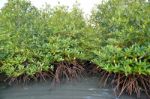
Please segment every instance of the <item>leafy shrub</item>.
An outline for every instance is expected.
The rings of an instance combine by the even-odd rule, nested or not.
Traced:
[[[101,74],[102,76],[101,80],[106,84],[107,80],[112,80],[112,84],[116,85],[114,89],[118,91],[118,96],[120,96],[123,92],[127,92],[130,95],[134,93],[136,93],[138,98],[140,96],[140,92],[143,91],[149,96],[150,94],[150,86],[149,88],[150,80],[149,81],[150,77],[149,78],[150,72],[150,39],[150,33],[149,29],[150,23],[150,4],[145,2],[145,0],[108,0],[108,1],[103,3],[103,4],[98,5],[96,10],[94,10],[91,19],[92,24],[95,30],[94,34],[95,33],[98,34],[96,38],[97,38],[97,42],[95,43],[97,47],[97,48],[92,49],[91,52],[93,57],[92,57],[91,61],[97,64],[100,69],[101,67],[103,71],[104,70]]]
[[[69,11],[66,6],[58,6],[53,8],[47,7],[44,9],[39,10],[33,6],[32,6],[30,2],[25,0],[8,0],[8,3],[0,11],[0,73],[3,73],[14,80],[16,80],[12,78],[20,78],[24,75],[28,77],[39,78],[39,75],[46,76],[46,72],[53,71],[57,72],[56,73],[53,79],[59,82],[61,77],[64,76],[69,79],[76,78],[84,71],[84,68],[79,64],[77,59],[83,60],[87,60],[96,64],[105,71],[102,72],[102,80],[104,77],[105,81],[112,75],[110,74],[115,74],[114,81],[117,85],[116,87],[117,89],[121,88],[120,94],[125,90],[130,94],[133,92],[137,93],[138,95],[142,88],[148,96],[150,80],[149,82],[150,68],[150,23],[150,4],[145,2],[142,0],[110,0],[102,4],[98,5],[96,10],[94,10],[90,21],[86,22],[82,14],[82,10],[79,9],[77,5],[74,5],[72,10]],[[56,68],[53,66],[57,66],[57,70],[55,71]]]
[[[146,75],[150,75],[150,46],[144,46],[134,45],[128,48],[120,48],[109,45],[109,46],[104,47],[99,51],[95,51],[95,54],[98,56],[92,61],[97,64],[105,70],[110,72],[111,73],[124,73],[127,75],[125,76],[132,74]]]
[[[127,47],[131,46],[136,43],[142,45],[147,42],[150,42],[150,34],[149,36],[150,30],[149,28],[150,24],[150,15],[149,17],[150,11],[150,7],[149,3],[146,3],[145,0],[109,0],[109,1],[102,4],[98,5],[96,10],[93,11],[92,21],[96,29],[98,29],[97,32],[99,32],[99,36],[102,45],[108,45],[108,44],[120,47]]]
[[[97,6],[97,8],[93,13],[92,20],[95,27],[94,27],[99,34],[97,37],[100,39],[96,41],[100,43],[99,49],[95,49],[92,51],[96,54],[92,61],[107,71],[116,73],[118,72],[127,74],[125,75],[132,74],[140,74],[149,75],[149,70],[150,66],[149,57],[150,33],[149,29],[150,23],[150,9],[150,5],[145,2],[146,1],[136,0],[109,0],[109,1]]]
[[[91,18],[92,21],[91,21],[95,29],[95,33],[98,33],[97,37],[98,39],[96,44],[97,44],[98,48],[96,48],[90,51],[93,53],[93,57],[91,61],[97,64],[100,69],[101,67],[104,71],[104,74],[102,71],[102,81],[103,79],[105,84],[109,78],[111,78],[116,90],[119,90],[118,96],[119,96],[123,93],[121,92],[126,92],[130,94],[131,95],[132,93],[136,93],[138,97],[140,96],[140,92],[143,91],[149,96],[150,94],[149,80],[150,70],[150,36],[149,25],[150,27],[150,9],[150,5],[143,0],[110,0],[98,6],[97,5],[97,9],[93,11],[93,14]]]
[[[64,61],[70,61],[75,59],[79,57],[83,57],[83,51],[79,45],[81,45],[80,41],[81,41],[82,36],[84,36],[84,27],[86,27],[85,21],[82,15],[82,11],[76,6],[70,11],[66,10],[66,7],[60,6],[51,9],[51,8],[46,9],[46,11],[41,10],[37,10],[36,8],[31,5],[31,3],[25,0],[9,0],[5,7],[1,9],[0,15],[0,24],[1,22],[0,29],[1,29],[0,36],[0,41],[1,39],[0,46],[1,46],[0,51],[0,62],[2,66],[0,67],[0,71],[11,77],[17,77],[23,74],[32,75],[33,75],[37,72],[46,71],[49,69],[53,69],[52,63],[57,62]]]

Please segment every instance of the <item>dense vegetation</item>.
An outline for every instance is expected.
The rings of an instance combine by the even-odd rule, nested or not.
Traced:
[[[146,94],[149,94],[150,88],[149,86],[150,82],[150,30],[150,4],[140,0],[110,0],[99,5],[97,7],[93,12],[90,20],[88,21],[84,19],[82,11],[78,7],[78,5],[74,5],[71,10],[64,6],[59,6],[52,8],[48,6],[44,9],[39,10],[30,4],[32,3],[25,0],[8,0],[8,3],[0,11],[0,72],[8,77],[12,78],[16,78],[25,75],[32,77],[34,77],[36,73],[50,72],[55,70],[55,65],[60,66],[59,70],[55,72],[61,72],[60,74],[64,73],[68,77],[66,73],[70,74],[74,71],[65,67],[65,65],[74,66],[77,67],[72,69],[79,73],[82,66],[79,66],[76,60],[87,60],[97,65],[97,68],[101,69],[105,71],[107,75],[104,75],[106,79],[110,76],[115,74],[114,79],[117,83],[117,88],[121,88],[121,93],[125,90],[129,91],[129,93],[136,92],[139,96],[139,91],[144,90]]]
[[[98,5],[98,9],[93,15],[93,23],[99,34],[100,42],[101,44],[100,49],[102,50],[96,49],[95,49],[94,53],[95,53],[97,57],[95,57],[93,61],[97,63],[98,65],[103,67],[106,70],[112,72],[124,72],[127,74],[126,75],[134,73],[148,75],[150,75],[150,38],[150,27],[149,29],[150,23],[150,5],[140,0],[132,0],[128,1],[122,0],[110,0],[110,1],[102,5]]]
[[[48,68],[52,68],[54,67],[50,65],[54,62],[57,62],[65,60],[69,61],[70,60],[76,59],[76,57],[82,53],[81,47],[80,49],[79,46],[79,41],[81,36],[85,34],[81,33],[86,25],[82,15],[82,13],[76,6],[70,11],[67,10],[66,7],[61,6],[54,8],[50,8],[43,11],[39,11],[28,2],[20,0],[10,0],[5,7],[1,9],[1,19],[0,17],[1,25],[1,64],[2,64],[1,68],[1,72],[4,72],[6,75],[16,77],[20,75],[25,73],[28,75],[32,75],[37,72],[48,70]]]
[[[109,78],[110,74],[117,74],[114,76],[114,80],[116,80],[117,88],[122,88],[122,91],[126,90],[130,95],[133,91],[139,95],[140,89],[144,89],[147,94],[147,90],[150,90],[149,84],[150,82],[150,30],[149,25],[150,27],[150,4],[145,2],[144,0],[110,0],[102,5],[98,5],[96,10],[94,11],[93,12],[92,20],[92,24],[94,24],[96,31],[99,35],[98,36],[100,40],[100,45],[99,49],[94,49],[93,52],[96,56],[91,60],[95,63],[101,68],[109,72],[107,76],[106,75],[106,79]],[[122,75],[119,74],[124,74]]]

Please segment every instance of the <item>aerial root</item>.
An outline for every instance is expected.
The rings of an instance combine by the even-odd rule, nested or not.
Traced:
[[[24,74],[17,77],[7,77],[4,81],[4,82],[8,82],[9,85],[16,84],[20,84],[21,83],[25,84],[32,80],[35,81],[44,80],[45,81],[50,78],[53,78],[54,74],[53,75],[52,71],[47,71],[49,72],[40,71],[42,72],[38,72],[36,73],[32,76]]]
[[[53,81],[53,82],[57,84],[58,83],[59,85],[62,79],[66,79],[68,81],[77,80],[80,76],[81,78],[83,73],[84,75],[84,71],[85,69],[75,60],[70,63],[71,62],[63,62],[65,61],[55,64],[56,68],[55,75]]]
[[[105,86],[109,78],[110,80],[111,78],[111,82],[114,86],[115,84],[115,94],[116,92],[118,97],[122,95],[124,92],[129,94],[130,95],[134,94],[134,93],[138,96],[136,97],[140,97],[141,92],[145,92],[145,93],[149,98],[150,96],[150,77],[145,75],[133,74],[131,74],[126,76],[125,74],[117,73],[111,73],[104,71],[102,71],[101,74],[101,78],[100,82],[103,82],[104,87]]]

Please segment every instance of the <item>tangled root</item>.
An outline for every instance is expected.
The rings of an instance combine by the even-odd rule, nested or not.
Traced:
[[[53,81],[56,85],[58,83],[59,85],[62,79],[66,79],[68,81],[77,80],[80,76],[81,78],[83,73],[84,75],[84,70],[86,69],[82,68],[84,67],[80,65],[77,61],[78,60],[75,60],[70,63],[71,62],[63,62],[65,61],[58,63],[56,63],[55,66],[56,70],[55,71],[55,75]]]
[[[134,93],[136,93],[138,98],[139,97],[140,97],[141,92],[143,91],[147,94],[146,95],[150,97],[150,78],[144,75],[130,75],[126,76],[122,74],[117,74],[119,75],[116,75],[114,82],[116,85],[116,90],[120,90],[120,92],[118,96],[119,96],[124,92],[126,92],[130,95]]]
[[[23,81],[24,82],[28,82],[32,80],[39,81],[37,80],[42,80],[46,81],[46,79],[51,78],[52,78],[53,82],[52,84],[59,84],[63,81],[72,81],[77,80],[85,75],[93,75],[98,74],[98,77],[99,75],[101,79],[100,81],[104,86],[109,82],[111,82],[114,86],[115,84],[115,92],[118,97],[122,95],[123,93],[127,93],[130,95],[134,94],[134,93],[138,96],[136,97],[140,97],[141,92],[144,92],[150,99],[150,76],[146,75],[138,74],[131,74],[126,76],[125,74],[121,73],[111,73],[104,70],[100,68],[98,68],[98,66],[88,61],[74,60],[70,62],[67,61],[63,61],[58,63],[54,63],[54,71],[49,70],[49,72],[39,72],[31,76],[25,74],[20,76],[16,78],[15,77],[7,78],[5,81],[9,82],[9,84],[16,83],[14,84],[18,83],[17,84]]]
[[[127,76],[125,74],[117,73],[118,74],[111,73],[104,71],[102,71],[101,74],[102,76],[100,82],[103,82],[104,86],[105,86],[108,81],[109,80],[111,79],[112,84],[115,85],[115,94],[116,92],[118,97],[122,95],[124,92],[130,94],[128,95],[132,95],[134,93],[138,96],[136,97],[140,97],[141,92],[144,92],[149,98],[150,96],[150,76],[142,75],[135,74],[131,74]]]
[[[4,80],[4,82],[8,82],[9,85],[16,84],[20,84],[21,83],[25,84],[28,83],[28,82],[33,80],[34,81],[42,81],[40,80],[44,81],[43,80],[45,81],[50,78],[52,78],[53,74],[52,71],[46,72],[41,71],[43,72],[38,72],[36,73],[32,76],[24,74],[19,76],[20,77],[9,77]]]

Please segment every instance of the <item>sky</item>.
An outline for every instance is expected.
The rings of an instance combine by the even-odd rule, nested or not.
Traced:
[[[45,3],[50,4],[52,7],[58,5],[58,2],[63,5],[69,6],[70,9],[72,5],[76,3],[76,1],[80,4],[80,7],[83,11],[85,15],[90,15],[90,13],[93,7],[97,4],[101,3],[102,0],[34,0],[30,0],[32,4],[33,5],[37,7],[38,8],[42,8],[43,7]],[[0,0],[0,8],[2,8],[3,7],[6,2],[7,4],[7,0]]]

